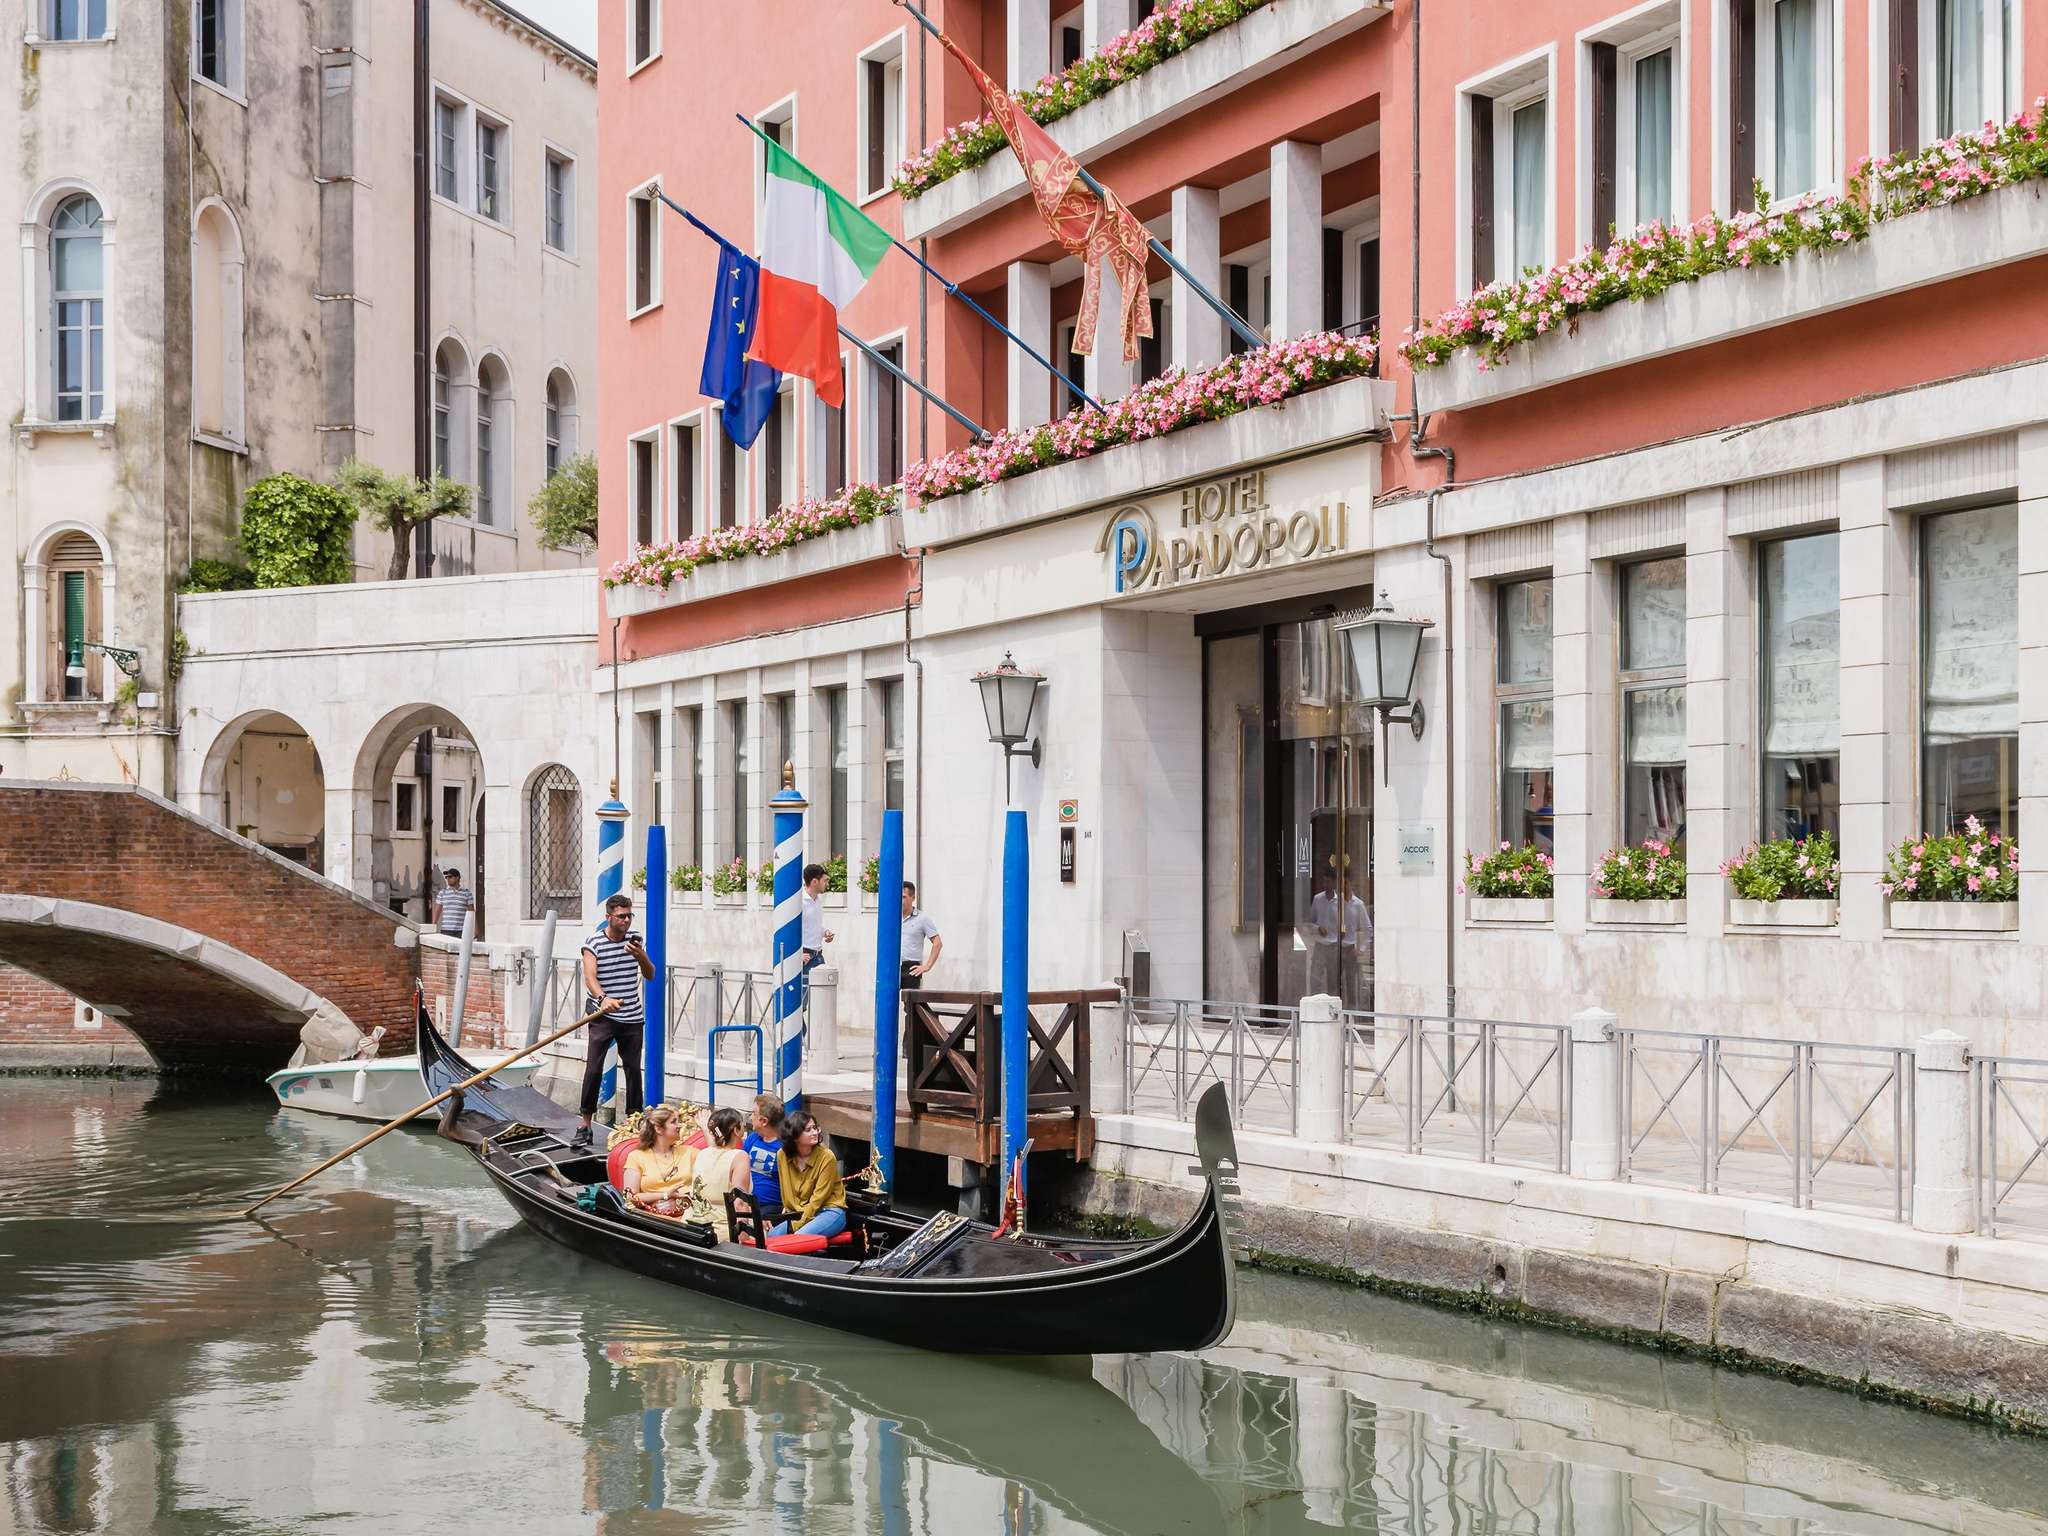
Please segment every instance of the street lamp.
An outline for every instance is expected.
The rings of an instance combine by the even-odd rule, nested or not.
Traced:
[[[1359,690],[1358,703],[1379,712],[1383,724],[1407,723],[1418,741],[1425,731],[1425,708],[1413,690],[1423,633],[1434,624],[1430,619],[1398,616],[1389,605],[1384,589],[1369,611],[1342,619],[1336,626],[1347,643]],[[1386,753],[1382,752],[1383,782],[1386,771]]]
[[[1020,670],[1007,648],[1003,660],[996,668],[976,675],[974,679],[981,692],[990,741],[1003,748],[1007,804],[1010,794],[1010,759],[1027,756],[1035,768],[1041,761],[1040,741],[1029,733],[1037,692],[1044,680],[1041,675]],[[1021,745],[1029,738],[1028,748]]]
[[[88,650],[97,651],[107,656],[122,673],[131,678],[139,678],[141,657],[139,651],[95,642],[82,641],[74,637],[69,644],[65,677],[82,680],[86,675],[84,664],[84,652]]]

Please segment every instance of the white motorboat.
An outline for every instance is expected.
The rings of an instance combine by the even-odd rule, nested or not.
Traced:
[[[421,1063],[417,1053],[363,1060],[359,1059],[286,1067],[265,1079],[283,1108],[381,1122],[393,1120],[421,1101]],[[536,1054],[500,1072],[494,1081],[521,1088],[529,1087],[544,1058]],[[501,1062],[515,1052],[471,1052],[468,1058],[482,1068]],[[437,1111],[414,1117],[427,1122],[436,1119]]]

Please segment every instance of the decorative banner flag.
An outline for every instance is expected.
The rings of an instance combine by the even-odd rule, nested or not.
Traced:
[[[743,450],[751,447],[774,407],[781,374],[758,356],[758,326],[763,284],[760,264],[720,238],[719,265],[700,380],[701,393],[724,404],[722,415],[725,432]]]
[[[837,313],[859,293],[892,245],[890,235],[779,145],[763,136],[767,176],[763,221],[760,320],[754,354],[772,367],[814,380],[820,401],[835,408],[844,404]]]
[[[1079,166],[1009,94],[994,83],[950,38],[940,33],[940,43],[967,70],[1022,166],[1039,210],[1050,232],[1067,252],[1084,262],[1084,286],[1074,345],[1075,352],[1092,355],[1100,305],[1100,263],[1106,259],[1114,266],[1122,292],[1122,339],[1124,360],[1134,363],[1140,355],[1140,339],[1155,335],[1145,267],[1151,241],[1143,226],[1111,192],[1099,198],[1079,180]]]

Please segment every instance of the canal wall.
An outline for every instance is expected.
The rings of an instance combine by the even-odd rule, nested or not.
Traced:
[[[1238,1132],[1244,1238],[1259,1261],[1395,1292],[1767,1369],[2031,1431],[2048,1434],[2048,1267],[2042,1247],[2028,1242],[1922,1232],[1893,1223],[1754,1200]],[[1170,1227],[1186,1217],[1198,1196],[1192,1128],[1142,1115],[1099,1115],[1094,1162],[1068,1189],[1069,1204],[1091,1216]]]

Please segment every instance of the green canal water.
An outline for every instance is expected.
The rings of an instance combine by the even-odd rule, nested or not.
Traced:
[[[462,1156],[424,1133],[390,1136],[258,1224],[189,1219],[277,1184],[360,1134],[345,1123],[282,1114],[259,1100],[140,1082],[0,1078],[0,1533],[802,1532],[805,1536],[1357,1531],[1426,1536],[2048,1532],[2048,1446],[1850,1396],[1398,1303],[1317,1283],[1247,1274],[1234,1336],[1205,1354],[1004,1364],[878,1346],[700,1300],[561,1252],[518,1226]]]

